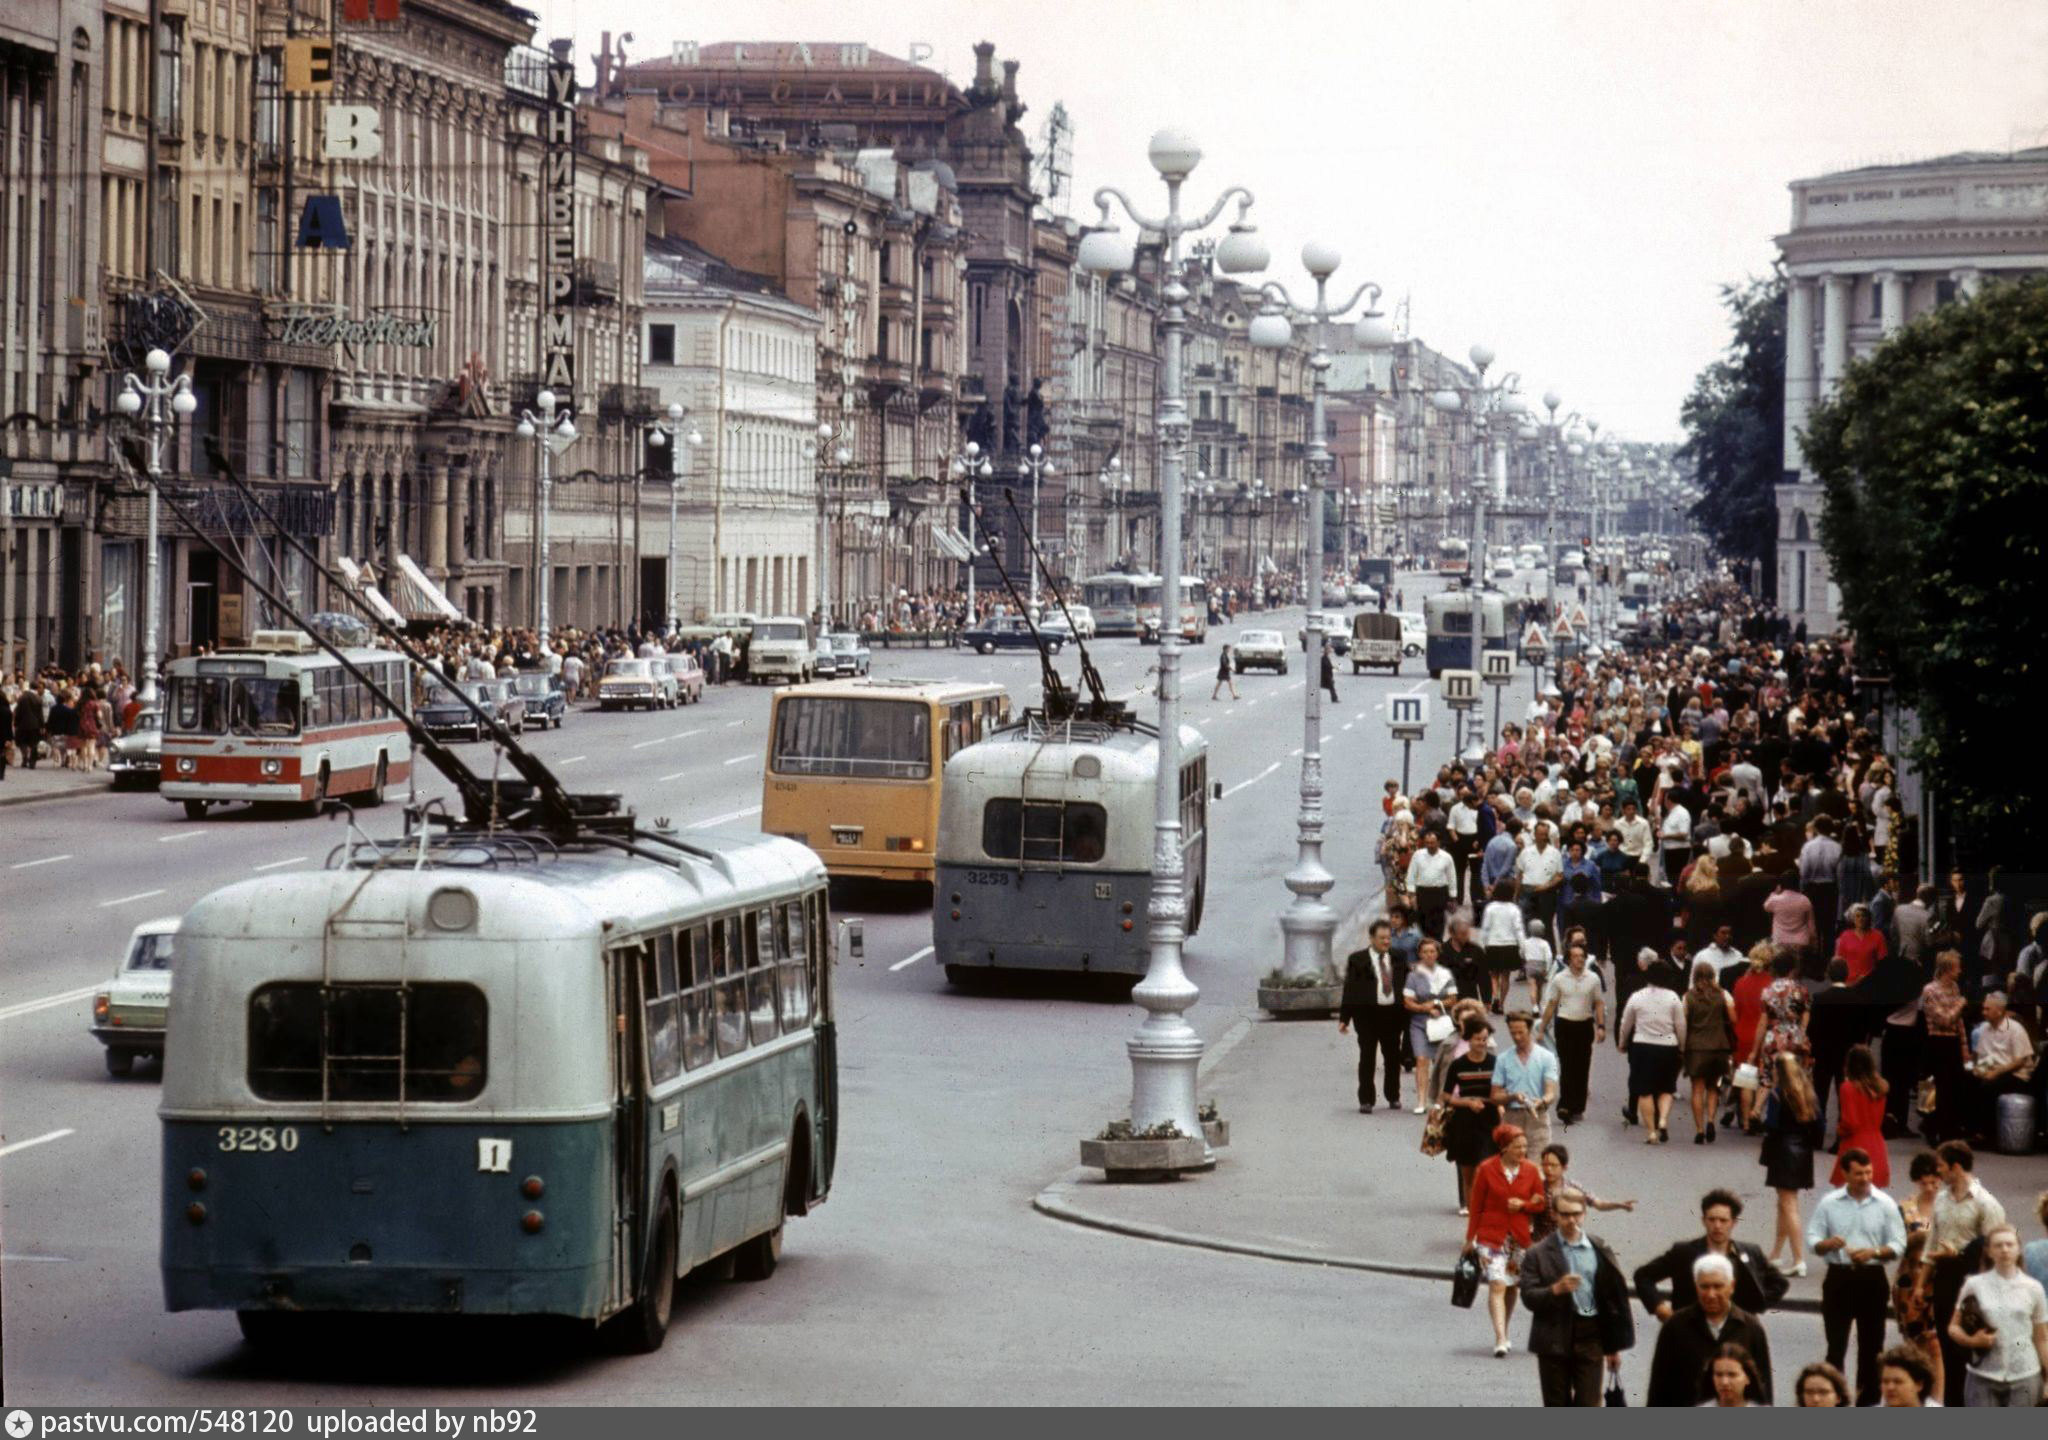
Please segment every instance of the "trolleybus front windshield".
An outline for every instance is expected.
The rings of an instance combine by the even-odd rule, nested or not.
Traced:
[[[176,733],[218,735],[230,730],[236,735],[293,735],[300,729],[299,689],[297,679],[200,675],[172,677],[171,732]]]
[[[786,696],[777,707],[771,769],[780,774],[921,780],[931,777],[930,707],[919,701],[819,696]]]

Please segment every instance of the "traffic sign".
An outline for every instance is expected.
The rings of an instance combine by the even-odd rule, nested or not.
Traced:
[[[1454,708],[1470,708],[1478,703],[1479,676],[1476,672],[1466,669],[1446,669],[1441,672],[1442,691],[1446,703]]]
[[[1503,650],[1489,650],[1482,654],[1482,678],[1486,683],[1496,685],[1508,683],[1513,677],[1515,664],[1513,652]]]
[[[1559,618],[1553,628],[1553,638],[1560,648],[1564,647],[1566,641],[1573,639],[1575,635],[1575,630],[1568,618]]]
[[[1429,716],[1429,701],[1426,693],[1398,694],[1389,697],[1387,705],[1387,723],[1395,738],[1421,738],[1427,727]]]
[[[1524,652],[1541,652],[1548,648],[1540,623],[1532,620],[1524,630],[1521,646]]]
[[[1576,629],[1585,629],[1589,623],[1588,615],[1584,605],[1580,603],[1575,605],[1569,617],[1571,625]]]

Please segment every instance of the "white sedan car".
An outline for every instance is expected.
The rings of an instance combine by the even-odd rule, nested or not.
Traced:
[[[161,1062],[165,1047],[167,1010],[175,939],[182,921],[174,916],[147,921],[135,927],[123,958],[108,986],[95,996],[90,1031],[104,1046],[107,1072],[116,1076],[128,1076],[137,1057],[154,1056]]]
[[[1427,637],[1425,617],[1419,612],[1399,612],[1398,616],[1401,626],[1401,643],[1404,656],[1413,657],[1422,655],[1426,647]]]
[[[1096,635],[1096,623],[1091,609],[1084,604],[1070,603],[1064,608],[1071,617],[1075,636],[1083,640],[1094,639]]]
[[[1234,670],[1240,674],[1254,667],[1272,669],[1283,675],[1288,671],[1287,651],[1283,635],[1280,631],[1262,629],[1241,631],[1233,646]]]

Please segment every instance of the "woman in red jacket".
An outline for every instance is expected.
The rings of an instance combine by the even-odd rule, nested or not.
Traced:
[[[1889,1162],[1883,1127],[1889,1085],[1880,1075],[1875,1056],[1867,1045],[1856,1045],[1845,1054],[1845,1076],[1839,1086],[1838,1156],[1852,1149],[1863,1149],[1872,1157],[1874,1183],[1881,1189],[1889,1187]],[[1846,1183],[1842,1165],[1838,1157],[1829,1184],[1837,1186]]]
[[[1530,1217],[1544,1205],[1544,1184],[1538,1167],[1527,1162],[1527,1141],[1521,1127],[1503,1123],[1494,1129],[1491,1136],[1499,1154],[1481,1163],[1474,1172],[1468,1206],[1467,1247],[1477,1252],[1488,1283],[1488,1309],[1495,1336],[1494,1356],[1501,1359],[1509,1353],[1508,1324],[1514,1307],[1521,1255],[1531,1242]]]

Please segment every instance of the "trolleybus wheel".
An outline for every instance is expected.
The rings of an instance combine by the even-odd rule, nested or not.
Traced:
[[[944,967],[944,974],[949,985],[960,988],[968,988],[971,983],[970,973],[968,967],[961,965],[948,963]]]
[[[281,1349],[302,1333],[301,1322],[306,1318],[303,1313],[275,1310],[238,1310],[236,1319],[244,1341],[252,1347],[263,1350]]]
[[[110,1047],[105,1052],[105,1063],[108,1073],[113,1076],[122,1077],[129,1075],[132,1071],[135,1058],[134,1051]]]
[[[385,802],[387,786],[387,758],[380,755],[376,766],[374,783],[363,800],[363,804],[368,807],[379,807]]]
[[[330,770],[324,762],[318,770],[314,792],[308,804],[308,813],[316,818],[324,812],[329,794]]]
[[[736,1280],[750,1282],[764,1281],[770,1278],[777,1267],[783,1246],[784,1223],[780,1219],[773,1230],[747,1240],[734,1253],[733,1275]]]
[[[664,1194],[657,1220],[655,1236],[648,1254],[635,1302],[611,1322],[619,1348],[629,1353],[649,1354],[661,1349],[671,1320],[677,1258],[677,1225],[673,1198]]]
[[[207,810],[207,802],[199,799],[186,799],[183,804],[186,817],[191,820],[199,820],[204,818]]]

